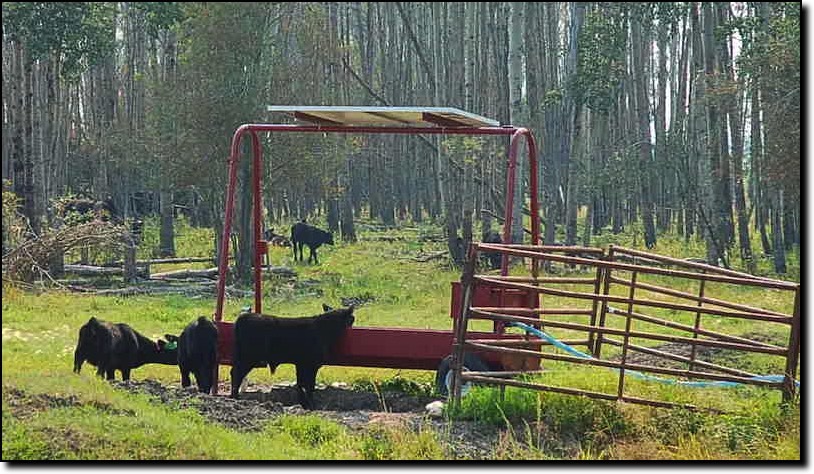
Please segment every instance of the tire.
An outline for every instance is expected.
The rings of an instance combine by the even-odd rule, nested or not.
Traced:
[[[436,372],[435,386],[437,394],[444,396],[448,396],[447,379],[451,369],[452,355],[447,355],[440,363]],[[465,353],[463,371],[487,371],[491,369],[476,355],[469,353]],[[467,390],[462,387],[462,393]],[[465,386],[470,386],[468,382]]]

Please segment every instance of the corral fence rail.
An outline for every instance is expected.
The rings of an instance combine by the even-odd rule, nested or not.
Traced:
[[[796,391],[795,379],[800,350],[800,284],[762,277],[709,265],[612,245],[607,250],[588,247],[472,243],[462,279],[464,289],[461,319],[456,326],[453,351],[451,399],[453,404],[460,402],[462,384],[466,381],[517,387],[662,407],[698,408],[693,405],[636,397],[625,393],[626,380],[632,376],[645,380],[668,376],[674,379],[660,381],[701,385],[744,384],[781,390],[783,403],[793,399]],[[536,360],[544,359],[574,364],[615,369],[619,375],[615,393],[606,393],[570,387],[560,387],[511,378],[532,371],[492,372],[465,372],[461,364],[464,352],[490,352]],[[471,320],[490,320],[502,330],[515,324],[548,340],[539,351],[515,347],[499,340],[467,340]],[[701,359],[702,350],[724,350],[739,354],[764,354],[786,360],[782,377],[765,377],[742,369]],[[479,285],[528,291],[537,294],[538,307],[525,308],[479,307],[471,305],[474,288]],[[754,301],[748,304],[710,296],[710,285],[757,288],[771,293],[777,301],[793,300],[791,314],[759,307]],[[498,252],[528,263],[529,276],[476,274],[477,256],[483,252]],[[769,333],[784,338],[761,336],[764,333],[728,334],[726,328],[739,328],[737,320],[762,322]],[[568,331],[569,341],[586,348],[584,352],[563,344],[545,331]],[[561,269],[576,269],[593,277],[552,276],[558,264]],[[616,349],[614,357],[603,359],[603,348]],[[550,306],[550,298],[557,298],[556,306]],[[635,329],[635,325],[646,326],[646,330]],[[555,349],[564,349],[567,354],[557,353]],[[650,356],[637,358],[634,353]]]

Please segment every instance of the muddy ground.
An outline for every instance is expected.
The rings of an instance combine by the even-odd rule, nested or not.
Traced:
[[[315,409],[311,411],[305,410],[298,404],[294,383],[267,385],[249,384],[237,400],[228,397],[229,389],[228,384],[220,384],[218,395],[201,394],[193,387],[185,389],[176,385],[164,385],[155,380],[112,382],[118,388],[152,395],[155,399],[178,408],[192,408],[211,421],[236,430],[249,431],[259,430],[270,420],[283,414],[312,414],[333,420],[344,425],[354,432],[382,426],[415,430],[431,428],[435,431],[449,459],[486,459],[492,453],[500,435],[501,429],[472,421],[450,421],[429,417],[425,408],[427,404],[437,399],[392,391],[379,393],[350,388],[341,383],[330,386],[319,385],[314,394]]]

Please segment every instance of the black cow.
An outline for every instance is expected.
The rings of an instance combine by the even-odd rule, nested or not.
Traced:
[[[315,264],[318,264],[317,252],[317,248],[323,244],[334,245],[333,234],[309,225],[302,221],[292,226],[291,231],[291,242],[293,245],[295,262],[297,260],[298,250],[299,247],[299,261],[303,261],[303,245],[307,245],[310,251],[308,263],[313,259]]]
[[[483,254],[484,258],[488,261],[491,269],[495,269],[500,268],[502,261],[502,254],[498,252],[484,252]],[[494,243],[501,244],[502,240],[499,233],[493,230],[489,230],[483,233],[482,243]]]
[[[297,388],[300,404],[307,409],[311,409],[313,405],[313,394],[318,369],[327,361],[337,341],[354,322],[353,307],[336,309],[323,305],[324,313],[313,317],[295,318],[282,318],[251,313],[242,313],[237,319],[234,326],[235,342],[233,365],[231,372],[231,396],[237,398],[240,384],[252,368],[268,365],[272,373],[280,363],[295,363],[297,378]]]
[[[103,376],[112,381],[115,377],[115,370],[120,370],[123,380],[129,380],[131,370],[147,363],[156,363],[176,366],[178,358],[178,350],[167,347],[167,342],[162,340],[153,341],[142,335],[124,323],[111,323],[91,317],[87,323],[80,328],[78,344],[75,351],[74,364],[74,372],[79,374],[82,364],[86,361],[97,367],[97,375]]]
[[[179,337],[165,335],[168,341],[177,341],[178,363],[180,369],[182,386],[187,387],[191,386],[190,373],[194,375],[200,392],[209,393],[214,381],[214,370],[216,365],[218,332],[215,324],[209,317],[203,316],[187,325]]]

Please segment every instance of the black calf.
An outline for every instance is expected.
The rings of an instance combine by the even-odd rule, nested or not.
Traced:
[[[292,226],[291,231],[291,242],[293,245],[295,262],[297,260],[298,250],[299,248],[299,261],[303,261],[303,245],[307,245],[310,251],[308,262],[310,263],[313,258],[315,264],[318,264],[317,251],[318,247],[324,244],[334,245],[333,236],[331,233],[306,224],[303,220],[303,222],[299,222]]]
[[[131,370],[147,363],[156,363],[170,365],[177,365],[178,353],[177,349],[169,349],[166,342],[162,340],[152,341],[139,333],[126,324],[122,323],[111,323],[91,317],[89,321],[80,328],[78,345],[75,351],[74,364],[74,372],[79,374],[82,364],[86,361],[97,367],[97,375],[103,376],[112,381],[115,377],[115,370],[120,370],[123,380],[129,380]]]
[[[171,335],[165,335],[168,341],[176,340],[178,344],[178,362],[181,374],[182,387],[187,387],[191,385],[190,372],[194,375],[200,392],[209,393],[214,382],[213,377],[216,364],[218,331],[216,326],[210,318],[203,316],[187,325],[178,338]]]
[[[300,318],[282,318],[251,313],[243,313],[237,319],[234,327],[235,345],[233,364],[231,371],[231,396],[237,398],[240,385],[252,368],[268,365],[272,373],[280,363],[291,363],[296,365],[298,395],[300,403],[305,409],[313,408],[313,394],[318,369],[327,361],[336,342],[354,322],[353,307],[333,310],[324,305],[325,313],[317,316]]]

